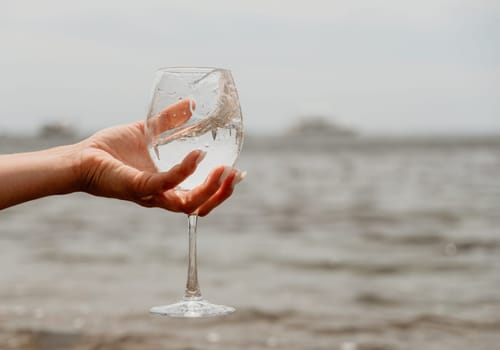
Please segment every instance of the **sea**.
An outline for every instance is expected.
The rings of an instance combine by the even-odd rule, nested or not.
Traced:
[[[433,350],[500,349],[500,137],[442,137],[387,136],[346,138],[281,136],[247,136],[237,167],[249,173],[230,199],[198,222],[199,280],[204,297],[214,303],[235,306],[236,312],[228,316],[203,319],[178,319],[149,314],[150,307],[179,301],[184,292],[187,268],[187,219],[184,215],[79,193],[40,199],[0,211],[0,349],[85,350],[196,350],[201,349],[374,350],[419,349]],[[68,138],[1,135],[0,153],[31,151],[75,141]]]

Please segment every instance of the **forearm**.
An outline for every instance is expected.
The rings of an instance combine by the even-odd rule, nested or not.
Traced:
[[[47,150],[25,153],[0,155],[0,209],[27,201],[50,195],[70,193],[79,190],[79,144],[52,148]]]

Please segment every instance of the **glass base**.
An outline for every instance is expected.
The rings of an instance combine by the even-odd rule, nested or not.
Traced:
[[[151,307],[150,312],[153,313],[172,317],[189,318],[195,318],[219,316],[225,315],[235,312],[234,308],[229,306],[212,304],[204,299],[185,299],[177,303],[169,305]]]

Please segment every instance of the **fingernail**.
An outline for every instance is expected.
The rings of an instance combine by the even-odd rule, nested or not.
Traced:
[[[200,152],[196,160],[196,165],[198,165],[205,157],[207,153],[208,152],[206,152],[202,150],[200,150]]]
[[[246,171],[237,171],[237,173],[234,178],[231,184],[232,187],[239,183],[246,177],[247,173]]]
[[[224,169],[224,170],[219,179],[219,185],[223,185],[222,184],[229,175],[232,169],[231,167],[226,166]]]

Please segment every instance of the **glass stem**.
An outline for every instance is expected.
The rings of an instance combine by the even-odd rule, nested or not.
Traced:
[[[189,242],[189,253],[188,272],[187,277],[186,288],[185,292],[184,299],[195,300],[201,299],[201,293],[198,281],[197,266],[197,252],[196,245],[197,223],[198,217],[195,213],[188,216]]]

